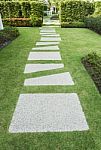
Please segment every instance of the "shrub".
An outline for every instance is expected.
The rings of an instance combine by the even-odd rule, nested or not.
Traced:
[[[91,53],[93,54],[88,54],[88,55],[82,58],[82,62],[87,70],[88,72],[91,76],[99,90],[100,94],[101,92],[101,57],[96,54],[97,53]]]
[[[11,41],[15,39],[15,38],[19,36],[19,32],[17,28],[11,27],[7,27],[5,28],[3,29],[5,30],[1,30],[0,33],[0,48],[4,47],[6,45]]]
[[[4,26],[8,26],[21,27],[32,27],[31,19],[29,18],[6,18],[8,19],[3,19],[3,22]]]
[[[85,27],[85,23],[83,22],[62,22],[61,25],[62,28],[84,28]]]
[[[34,26],[39,27],[43,26],[42,25],[42,21],[43,23],[41,16],[39,19],[37,16],[33,15],[31,15],[31,22],[32,26],[36,27]]]
[[[94,7],[93,3],[82,1],[64,1],[66,2],[61,2],[61,22],[68,22],[81,21],[79,22],[84,21],[84,18],[89,15],[91,15],[94,11]]]
[[[101,34],[101,16],[95,17],[91,16],[85,19],[85,26],[90,29],[100,34]]]

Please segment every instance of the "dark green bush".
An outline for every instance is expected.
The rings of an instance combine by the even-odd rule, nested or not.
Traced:
[[[86,16],[93,14],[94,10],[94,6],[93,3],[82,1],[64,1],[66,2],[61,2],[61,22],[71,22],[78,21],[82,22]]]
[[[101,16],[95,17],[91,16],[85,19],[85,26],[90,29],[100,34],[101,34]]]
[[[61,25],[62,28],[84,28],[85,27],[85,23],[83,22],[62,22]]]
[[[17,28],[11,27],[8,27],[4,28],[4,30],[0,30],[0,48],[1,48],[7,44],[9,42],[13,40],[17,37],[19,36],[19,32]]]
[[[92,54],[89,54],[86,56],[82,58],[82,62],[87,70],[88,72],[91,76],[96,85],[99,90],[100,94],[101,92],[101,57],[99,56],[95,53],[90,53]]]

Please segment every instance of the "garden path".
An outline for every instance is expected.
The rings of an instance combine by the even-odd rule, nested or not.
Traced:
[[[20,94],[16,108],[13,115],[9,129],[9,132],[12,133],[34,132],[53,132],[72,131],[81,131],[88,130],[89,128],[83,111],[77,93],[47,93],[49,94],[43,93],[23,93],[25,94]],[[60,49],[58,46],[60,41],[61,41],[60,35],[56,33],[55,29],[50,26],[49,26],[44,27],[40,28],[40,32],[41,38],[40,42],[37,42],[35,48],[31,48],[33,49],[31,50],[36,52],[30,52],[29,56],[28,57],[28,61],[31,60],[56,60],[61,61],[62,57],[61,59]],[[40,89],[44,86],[56,86],[54,85],[61,86],[73,86],[74,82],[69,72],[64,72],[62,73],[54,74],[33,78],[29,78],[25,79],[24,86],[39,86]],[[51,63],[47,64],[37,63],[26,64],[24,73],[32,73],[41,71],[45,71],[55,69],[63,68],[65,64],[60,63],[56,64],[57,63]]]

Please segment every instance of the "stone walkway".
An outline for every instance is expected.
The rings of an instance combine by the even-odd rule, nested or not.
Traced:
[[[20,94],[16,108],[9,128],[9,132],[12,133],[36,132],[52,132],[73,131],[81,131],[88,130],[89,128],[84,114],[80,103],[78,95],[75,93],[51,93],[47,94],[43,93],[37,94],[36,92],[35,94],[29,93],[23,93],[25,94]],[[61,62],[61,57],[60,50],[58,46],[61,39],[60,35],[56,33],[55,29],[51,27],[47,26],[49,27],[44,27],[40,28],[40,33],[41,37],[40,42],[37,42],[35,48],[32,48],[32,52],[29,53],[28,60],[60,60]],[[61,86],[65,85],[66,86],[73,86],[74,84],[73,80],[69,72],[64,72],[62,73],[54,74],[38,77],[25,79],[24,84],[24,86],[40,86],[41,89],[44,86],[54,86],[56,85]],[[26,74],[31,73],[56,69],[64,68],[64,64],[60,63],[56,64],[57,63],[41,64],[43,63],[37,64],[32,64],[34,63],[30,64],[26,64],[24,72]],[[50,52],[50,50],[52,51],[54,52]],[[33,52],[36,51],[38,52]]]

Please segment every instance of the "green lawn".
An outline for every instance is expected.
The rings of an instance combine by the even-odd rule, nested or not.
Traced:
[[[39,41],[40,37],[38,28],[19,28],[21,35],[9,45],[0,51],[0,150],[101,150],[101,96],[98,92],[92,80],[81,63],[81,58],[86,55],[90,52],[96,51],[101,56],[101,36],[87,29],[66,29],[56,28],[57,32],[61,35],[62,41],[60,45],[62,58],[62,62],[65,64],[65,68],[57,70],[40,72],[38,73],[23,75],[25,64],[32,62],[34,63],[39,62],[47,63],[46,62],[52,63],[50,62],[61,62],[59,61],[27,61],[28,55],[31,50],[31,48],[35,46],[36,41]],[[52,93],[54,92],[63,93],[74,92],[78,93],[84,111],[86,116],[87,121],[89,125],[90,129],[89,131],[81,132],[74,132],[52,133],[38,133],[16,134],[12,134],[8,133],[8,129],[14,111],[18,100],[19,94],[24,93]],[[24,87],[23,85],[25,77],[33,77],[56,73],[63,72],[68,70],[71,74],[75,83],[75,86],[52,86],[46,87],[48,86],[42,87]]]

